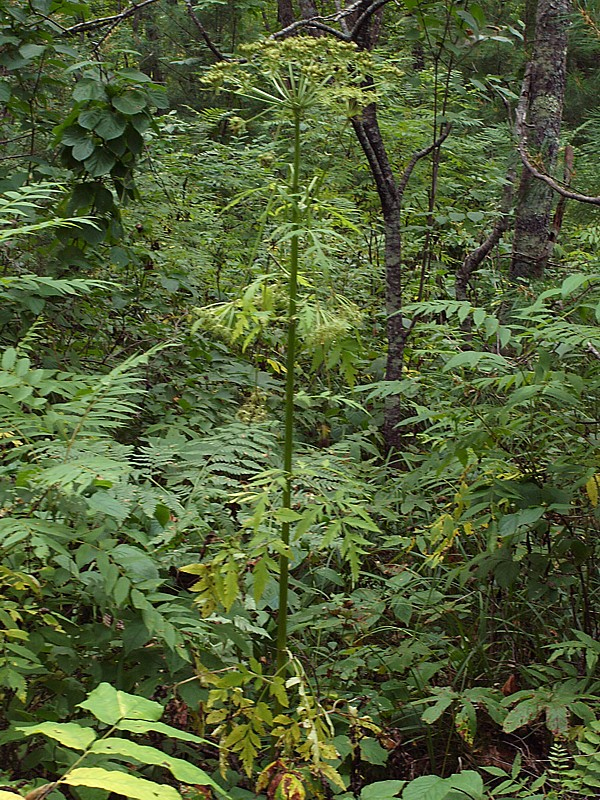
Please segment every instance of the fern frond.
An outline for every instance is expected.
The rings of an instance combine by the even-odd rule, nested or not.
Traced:
[[[76,295],[89,293],[96,289],[106,289],[113,285],[109,282],[85,279],[57,279],[31,274],[0,277],[0,296],[9,299],[17,299],[20,294],[34,294],[41,297],[58,297],[66,295]]]
[[[67,402],[56,404],[53,408],[57,425],[67,439],[67,454],[77,439],[81,437],[101,437],[123,425],[137,411],[137,404],[128,398],[140,396],[141,390],[136,372],[137,368],[146,363],[151,355],[163,348],[159,347],[146,353],[130,357],[107,373],[97,377]]]

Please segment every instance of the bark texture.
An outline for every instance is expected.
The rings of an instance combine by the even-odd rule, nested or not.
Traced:
[[[388,345],[385,380],[399,380],[402,375],[404,351],[406,338],[402,312],[402,275],[400,222],[401,198],[378,123],[376,106],[373,104],[364,109],[360,117],[353,118],[352,123],[356,135],[368,161],[380,200],[384,224],[384,255],[386,294],[386,334]],[[386,402],[383,430],[384,439],[388,450],[399,449],[401,434],[397,426],[402,418],[402,408],[399,398],[392,396]]]
[[[522,132],[521,144],[531,154],[532,160],[542,164],[544,172],[551,172],[556,163],[558,148],[565,88],[567,41],[569,22],[570,0],[538,0],[535,33],[535,44],[532,58],[528,68],[527,105],[527,110]],[[536,179],[528,169],[524,167],[519,187],[510,273],[511,277],[537,278],[543,275],[548,259],[553,193],[548,185]]]

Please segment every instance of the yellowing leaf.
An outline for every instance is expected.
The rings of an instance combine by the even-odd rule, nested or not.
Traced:
[[[586,489],[590,502],[594,508],[598,506],[599,497],[600,475],[597,473],[588,480],[586,484]]]
[[[319,771],[329,780],[336,786],[343,790],[346,788],[345,783],[342,777],[336,769],[332,766],[328,764],[323,763],[319,765]]]
[[[101,789],[138,800],[182,800],[181,796],[177,790],[170,786],[158,784],[126,773],[95,767],[93,768],[77,768],[68,773],[59,783],[65,783],[72,786],[84,786]]]
[[[139,762],[143,764],[161,766],[169,769],[176,779],[187,784],[200,785],[208,785],[217,791],[222,791],[218,785],[200,768],[185,760],[171,756],[153,747],[143,745],[124,739],[110,737],[95,742],[91,748],[92,752],[105,754]]]
[[[299,777],[292,773],[284,773],[281,777],[274,795],[275,800],[305,800],[306,796],[304,787]]]

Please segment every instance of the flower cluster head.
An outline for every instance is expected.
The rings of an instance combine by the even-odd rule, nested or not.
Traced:
[[[219,62],[204,75],[203,82],[215,90],[226,89],[282,108],[300,107],[304,110],[317,106],[344,108],[347,115],[357,114],[362,107],[374,101],[375,93],[373,87],[365,88],[365,80],[373,71],[370,54],[361,51],[353,44],[323,37],[295,36],[287,39],[248,45],[241,48],[244,57],[237,61]]]

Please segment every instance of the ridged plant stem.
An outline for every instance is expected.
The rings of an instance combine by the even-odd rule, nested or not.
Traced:
[[[292,235],[290,243],[288,297],[285,407],[284,453],[284,481],[282,509],[291,509],[292,491],[292,477],[294,434],[294,411],[295,371],[297,336],[297,322],[296,313],[299,255],[299,236],[298,229],[301,213],[298,194],[299,190],[300,150],[300,125],[301,109],[294,106],[293,111],[294,134],[293,143],[293,160],[290,181]],[[290,537],[290,521],[282,521],[281,540],[284,547],[279,557],[279,600],[277,621],[276,658],[277,674],[283,674],[287,661],[287,631],[288,609],[289,565],[288,549]]]

